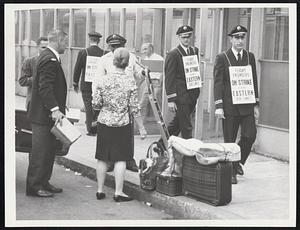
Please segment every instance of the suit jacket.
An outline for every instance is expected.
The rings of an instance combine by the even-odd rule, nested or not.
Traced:
[[[195,103],[198,97],[200,92],[199,88],[187,90],[186,81],[183,63],[182,56],[188,56],[180,45],[176,46],[178,47],[170,51],[166,57],[165,64],[165,86],[168,102],[177,102],[183,104],[191,104]],[[199,51],[197,47],[194,47],[191,51],[191,55],[196,54],[198,58]]]
[[[34,73],[36,66],[37,61],[39,56],[38,55],[31,57],[30,57],[26,59],[25,60],[22,66],[21,73],[21,75],[18,81],[21,86],[27,87],[26,105],[26,109],[31,100],[32,88],[32,81]]]
[[[103,56],[104,52],[102,49],[95,45],[94,45],[92,46],[91,46],[86,49],[81,50],[78,54],[77,59],[74,70],[73,81],[74,83],[78,83],[81,76],[81,80],[80,87],[81,91],[87,91],[92,92],[92,83],[90,82],[85,82],[85,72],[86,62],[87,52],[89,56],[94,56],[99,57]]]
[[[40,55],[37,62],[36,71],[33,79],[32,90],[32,97],[30,105],[28,117],[31,122],[42,125],[53,125],[53,122],[51,118],[51,109],[58,106],[60,111],[65,114],[65,110],[67,91],[67,86],[64,73],[61,65],[55,55],[51,50],[47,48]]]
[[[249,63],[252,68],[253,81],[256,101],[256,103],[250,104],[246,104],[234,105],[232,102],[231,88],[229,70],[230,65],[224,53],[218,54],[216,57],[213,73],[214,77],[214,96],[216,108],[223,108],[225,114],[234,115],[232,116],[243,115],[247,115],[253,113],[253,106],[259,103],[257,78],[255,58],[253,53],[249,52]],[[232,66],[244,66],[248,65],[248,57],[247,52],[249,51],[243,50],[242,62],[240,65],[237,61],[230,47],[226,52],[229,60]]]

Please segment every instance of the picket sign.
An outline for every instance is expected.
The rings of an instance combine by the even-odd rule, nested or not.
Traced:
[[[87,54],[86,60],[85,77],[85,82],[93,82],[93,78],[94,80],[99,74],[99,68],[101,64],[101,58],[99,57],[93,56],[89,56],[88,53]],[[87,50],[85,51],[87,52]]]

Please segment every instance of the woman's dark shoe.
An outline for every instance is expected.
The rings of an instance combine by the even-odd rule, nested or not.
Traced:
[[[97,200],[100,200],[105,198],[105,193],[100,192],[102,193],[97,192],[96,194]]]
[[[119,195],[114,195],[113,198],[115,202],[125,202],[133,200],[133,198],[129,197],[127,197]]]

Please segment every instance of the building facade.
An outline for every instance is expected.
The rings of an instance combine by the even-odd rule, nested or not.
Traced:
[[[69,46],[62,58],[62,63],[65,73],[69,91],[68,96],[67,106],[81,108],[83,104],[80,94],[74,93],[72,85],[73,70],[79,50],[88,46],[87,32],[94,30],[102,34],[100,47],[107,50],[105,40],[110,33],[118,33],[125,36],[127,40],[126,47],[138,55],[142,42],[153,42],[155,52],[165,57],[168,51],[175,47],[178,42],[175,34],[178,27],[184,24],[188,24],[195,28],[194,45],[200,48],[201,61],[206,67],[203,76],[204,83],[201,92],[201,99],[197,106],[196,127],[201,127],[206,122],[204,117],[208,117],[208,128],[213,130],[215,125],[214,116],[213,83],[213,76],[212,72],[215,56],[219,53],[231,47],[227,34],[230,29],[238,23],[248,28],[247,48],[255,54],[256,59],[260,96],[260,117],[257,125],[258,131],[257,140],[254,146],[256,152],[265,154],[289,160],[289,8],[131,8],[104,8],[100,7],[86,8],[64,8],[15,10],[15,44],[16,64],[15,68],[16,94],[25,95],[26,89],[18,85],[17,80],[20,75],[21,66],[24,58],[36,54],[35,42],[39,36],[45,36],[53,28],[61,28],[69,34]],[[202,129],[194,134],[201,139],[206,135]]]

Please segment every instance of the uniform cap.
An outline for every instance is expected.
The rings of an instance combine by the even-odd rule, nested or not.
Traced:
[[[232,36],[233,36],[247,33],[247,29],[241,25],[236,25],[238,26],[233,27],[229,34],[227,35]]]
[[[188,35],[188,36],[193,32],[193,28],[187,25],[186,25],[179,27],[176,33],[176,35],[181,35],[179,36],[184,37]]]
[[[109,44],[113,45],[114,44],[125,44],[127,40],[125,38],[118,34],[111,34],[113,35],[109,35],[106,40],[106,43]]]
[[[103,36],[99,33],[94,31],[90,32],[87,34],[91,37],[95,37],[100,38]]]

